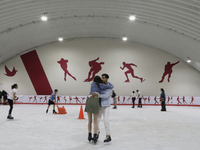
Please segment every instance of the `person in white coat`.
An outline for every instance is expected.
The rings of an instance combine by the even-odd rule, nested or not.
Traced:
[[[18,88],[18,86],[19,85],[15,84],[11,86],[11,90],[8,96],[8,102],[10,106],[9,112],[7,118],[8,119],[13,119],[15,118],[11,116],[13,108],[13,101],[14,101],[16,97],[16,93]]]
[[[142,96],[143,98],[141,91],[137,90],[137,94],[138,102],[138,107],[141,108],[142,108]]]

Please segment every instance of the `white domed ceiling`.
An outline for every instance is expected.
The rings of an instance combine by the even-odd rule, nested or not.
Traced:
[[[200,1],[196,0],[5,0],[0,2],[0,58],[1,64],[14,57],[28,50],[41,45],[53,42],[57,42],[58,37],[61,36],[66,40],[68,39],[100,37],[101,38],[113,38],[120,39],[124,36],[126,36],[130,42],[136,42],[158,48],[171,54],[177,57],[184,62],[186,62],[189,56],[192,62],[188,65],[200,71]],[[40,17],[45,14],[48,18],[47,22],[41,21]],[[129,21],[129,15],[136,15],[136,21]]]

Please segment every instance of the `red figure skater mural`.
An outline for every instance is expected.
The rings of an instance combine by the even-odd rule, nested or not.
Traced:
[[[67,100],[66,95],[64,98],[66,104]]]
[[[43,103],[46,102],[47,104],[47,96],[45,96],[44,99]]]
[[[144,104],[146,104],[146,101],[148,97],[143,97],[144,101]]]
[[[62,96],[57,96],[57,103],[61,102],[60,101],[60,97]]]
[[[154,98],[155,104],[159,104],[158,100],[157,102],[157,97],[155,96]],[[158,99],[160,99],[159,97]]]
[[[60,65],[64,72],[64,79],[66,82],[66,78],[67,74],[75,80],[76,80],[76,78],[70,74],[68,70],[67,71],[67,66],[68,60],[66,59],[65,61],[62,57],[60,61],[57,61]]]
[[[183,104],[187,104],[186,99],[185,101],[185,96],[183,96],[182,100],[183,98]]]
[[[124,104],[126,99],[124,95],[123,100],[123,102]]]
[[[82,97],[82,104],[86,98],[84,97]]]
[[[167,99],[168,99],[166,104],[169,104],[170,102],[171,99],[172,101],[172,97],[168,96]]]
[[[33,102],[36,102],[37,104],[37,96],[34,96],[34,98]]]
[[[194,97],[192,95],[190,104],[193,104],[194,101]]]
[[[80,99],[76,96],[74,99],[76,100],[76,103],[82,103],[78,100]]]
[[[148,96],[148,103],[150,103],[150,96]]]
[[[70,104],[72,100],[72,96],[69,96]]]
[[[172,68],[172,67],[180,62],[179,60],[178,62],[172,64],[169,62],[168,61],[166,65],[165,66],[165,70],[163,74],[162,79],[158,82],[161,83],[163,82],[166,75],[168,75],[168,82],[170,82],[171,75],[173,71]]]
[[[88,82],[92,81],[97,73],[102,69],[101,65],[102,65],[106,62],[101,62],[99,63],[95,61],[99,60],[99,56],[97,59],[90,61],[89,62],[89,66],[91,67],[89,73],[88,74],[88,78],[84,80],[86,81],[83,82]]]
[[[179,103],[176,104],[182,104],[180,101],[179,95],[177,98],[177,102]]]
[[[132,63],[129,64],[125,62],[121,63],[123,64],[123,67],[120,67],[123,71],[125,67],[126,68],[129,70],[124,73],[127,79],[125,82],[130,82],[130,81],[127,74],[131,74],[133,78],[136,78],[141,80],[141,83],[145,81],[145,79],[138,77],[134,75],[134,71],[131,66],[133,66],[137,67],[138,66]]]
[[[120,100],[120,96],[118,96],[118,103],[122,102]]]

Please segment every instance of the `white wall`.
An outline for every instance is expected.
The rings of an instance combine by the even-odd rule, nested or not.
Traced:
[[[102,66],[102,70],[97,74],[108,73],[110,76],[110,81],[115,87],[116,95],[129,95],[134,90],[138,89],[142,91],[143,95],[149,96],[158,95],[160,94],[160,87],[164,88],[167,95],[178,96],[199,96],[200,86],[200,74],[187,66],[181,62],[173,67],[173,71],[170,83],[167,82],[167,75],[163,83],[158,83],[160,80],[164,71],[164,67],[168,61],[174,63],[179,60],[160,50],[135,43],[127,42],[123,42],[119,40],[105,39],[76,39],[78,40],[66,41],[66,42],[50,44],[36,49],[51,86],[54,90],[56,87],[59,91],[59,95],[87,95],[89,92],[91,83],[87,82],[83,82],[87,77],[90,69],[88,62],[97,58],[100,57],[99,62],[106,62]],[[16,83],[19,85],[18,94],[23,95],[35,95],[36,93],[22,62],[20,57],[16,57],[5,64],[11,71],[14,66],[18,71],[14,77],[8,77],[4,75],[5,71],[4,66],[0,66],[0,83],[2,83],[5,90],[9,91],[11,84]],[[137,67],[133,67],[135,75],[147,79],[141,84],[140,80],[133,78],[129,74],[130,83],[125,83],[126,78],[124,73],[127,69],[121,71],[120,67],[124,61],[128,63],[133,63],[137,65]],[[64,73],[59,64],[57,63],[61,58],[68,59],[68,70],[72,75],[76,77],[77,81],[73,80],[70,76],[67,76],[67,81],[64,81]]]

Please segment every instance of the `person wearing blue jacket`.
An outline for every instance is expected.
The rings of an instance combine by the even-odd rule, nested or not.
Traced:
[[[111,140],[111,134],[108,120],[110,112],[110,107],[111,99],[112,99],[111,97],[112,93],[114,86],[113,87],[113,88],[107,89],[98,94],[94,92],[93,91],[92,96],[98,96],[101,100],[101,105],[98,116],[98,130],[97,137],[99,137],[100,130],[99,129],[99,123],[101,119],[102,115],[103,115],[105,129],[106,131],[106,140],[105,138],[104,142],[110,142]],[[102,74],[102,80],[105,85],[112,85],[109,81],[108,83],[109,75],[107,74]]]
[[[58,113],[55,111],[55,107],[56,95],[58,91],[56,88],[53,93],[52,93],[50,98],[48,102],[48,106],[46,112],[47,114],[48,112],[48,108],[49,110],[50,105],[53,105],[53,113]]]
[[[161,101],[161,111],[166,111],[166,107],[165,104],[166,98],[165,93],[163,88],[161,88],[161,93],[160,97]]]
[[[96,93],[97,95],[104,92],[104,91],[108,89],[112,89],[113,87],[113,85],[111,84],[108,85],[104,84],[99,76],[95,76],[95,77],[92,84],[91,83],[90,95],[90,96],[87,100],[85,108],[85,112],[87,112],[88,118],[88,141],[91,142],[89,141],[93,140],[95,144],[96,143],[98,138],[97,135],[98,125],[97,123],[98,117],[100,106],[99,100],[98,96],[93,96],[91,95],[92,93]],[[92,120],[94,123],[94,135],[92,139],[92,136]],[[93,120],[92,118],[93,116]]]

